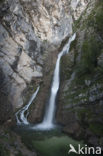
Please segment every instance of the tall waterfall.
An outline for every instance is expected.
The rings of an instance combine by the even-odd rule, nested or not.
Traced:
[[[37,87],[36,91],[34,93],[30,99],[30,100],[27,105],[26,105],[15,114],[16,116],[17,124],[19,125],[23,124],[28,125],[29,123],[27,119],[29,113],[28,110],[29,106],[31,105],[33,101],[36,97],[40,87]]]
[[[49,104],[45,113],[44,118],[42,122],[42,123],[36,125],[32,128],[35,129],[46,130],[51,129],[55,127],[54,121],[55,111],[56,105],[55,107],[55,102],[57,94],[59,88],[60,80],[60,63],[61,57],[65,54],[69,52],[71,42],[75,40],[76,36],[76,34],[74,34],[69,40],[67,44],[65,45],[63,49],[58,55],[58,56],[54,72],[52,85],[51,88],[51,93],[49,101]]]

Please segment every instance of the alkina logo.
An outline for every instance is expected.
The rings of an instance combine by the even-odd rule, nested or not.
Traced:
[[[76,151],[75,147],[71,144],[70,145],[70,151],[69,149],[68,154],[74,153],[77,154],[85,154],[83,155],[90,154],[94,154],[101,155],[102,151],[100,147],[89,147],[86,145],[83,147],[82,148],[80,144],[78,144],[78,147]]]

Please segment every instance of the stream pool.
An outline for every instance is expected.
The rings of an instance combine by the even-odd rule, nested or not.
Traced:
[[[68,136],[62,132],[60,128],[55,129],[50,131],[36,131],[32,130],[29,128],[25,126],[14,127],[14,131],[21,136],[22,140],[23,143],[32,151],[36,151],[37,155],[38,156],[70,156],[74,156],[78,154],[72,153],[68,154],[69,149],[70,151],[70,147],[69,145],[71,144],[77,149],[79,143],[82,147],[84,145],[83,142],[84,141],[77,141]]]

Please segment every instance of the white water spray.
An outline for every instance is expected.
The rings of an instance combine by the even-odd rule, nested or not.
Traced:
[[[27,119],[29,113],[28,110],[29,107],[32,103],[34,99],[35,99],[40,88],[41,87],[37,87],[36,91],[34,93],[30,99],[30,100],[26,106],[25,106],[21,109],[15,114],[17,122],[18,126],[19,125],[23,124],[28,125],[29,123]],[[26,114],[26,112],[27,112],[27,113]]]
[[[51,93],[49,101],[49,104],[47,109],[43,120],[42,123],[38,124],[33,127],[33,129],[42,130],[47,130],[51,129],[55,127],[54,121],[55,111],[56,105],[55,107],[55,102],[57,94],[59,88],[60,80],[60,63],[61,57],[65,54],[69,52],[71,42],[75,40],[76,36],[76,34],[74,34],[69,40],[67,44],[65,45],[63,49],[58,55],[58,56],[54,72],[52,85],[51,88]]]

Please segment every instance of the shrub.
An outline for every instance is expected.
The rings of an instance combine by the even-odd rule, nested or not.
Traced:
[[[100,37],[101,36],[103,35],[103,1],[101,1],[103,0],[99,1],[95,8],[89,16],[88,16],[87,21],[88,27],[91,27],[89,26],[94,27],[95,30],[98,34],[99,32]]]
[[[97,40],[93,37],[92,37],[89,39],[84,41],[83,45],[82,46],[82,53],[81,60],[78,66],[77,67],[77,73],[80,75],[86,73],[90,74],[91,73],[92,73],[97,66],[97,59],[100,54],[101,50],[101,46]]]
[[[96,21],[96,29],[98,32],[103,34],[103,6],[98,12],[95,18],[96,19],[95,23]]]

